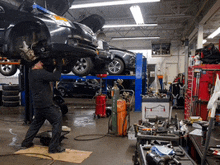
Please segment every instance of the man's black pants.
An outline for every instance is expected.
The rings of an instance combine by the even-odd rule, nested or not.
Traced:
[[[35,109],[35,117],[28,130],[25,138],[22,143],[22,146],[27,146],[32,143],[33,140],[36,135],[41,127],[44,123],[46,119],[49,121],[52,126],[52,138],[49,145],[49,151],[57,150],[56,149],[60,146],[59,141],[62,129],[62,114],[60,108],[54,105],[50,106],[52,107],[42,108],[43,109],[39,108]]]

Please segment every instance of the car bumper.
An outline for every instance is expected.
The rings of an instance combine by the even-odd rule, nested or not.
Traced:
[[[51,45],[52,51],[53,52],[62,52],[66,53],[66,56],[71,56],[83,58],[84,57],[93,57],[97,56],[97,53],[95,49],[93,48],[89,48],[88,46],[84,47],[81,45],[77,45],[77,44],[73,46],[74,45],[64,44],[55,43]]]
[[[109,63],[114,59],[114,55],[107,51],[103,50],[97,50],[97,55],[98,53],[97,60],[98,60],[108,64]]]

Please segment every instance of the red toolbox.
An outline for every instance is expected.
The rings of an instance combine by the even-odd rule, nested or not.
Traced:
[[[186,89],[185,102],[185,119],[188,119],[190,115],[197,116],[201,116],[203,120],[207,120],[208,111],[207,108],[207,104],[211,96],[211,91],[214,89],[217,73],[220,77],[220,65],[216,64],[204,64],[206,65],[201,65],[189,67],[188,72],[188,89]]]

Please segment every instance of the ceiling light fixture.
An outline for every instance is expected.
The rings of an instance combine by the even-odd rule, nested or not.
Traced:
[[[210,35],[206,38],[213,38],[219,34],[220,32],[220,27]]]
[[[207,41],[205,38],[203,41],[203,43],[204,45]]]
[[[138,40],[151,39],[158,39],[161,37],[155,37],[151,36],[153,37],[112,37],[111,40]]]
[[[158,26],[158,24],[125,24],[123,25],[104,25],[103,28],[115,28],[128,27],[139,27],[152,26]]]
[[[71,9],[86,8],[98,7],[105,6],[121,5],[130,4],[146,3],[153,2],[160,2],[160,0],[125,0],[127,1],[123,0],[119,0],[121,1],[117,1],[101,2],[91,3],[79,4],[73,5],[69,8]]]
[[[142,14],[139,6],[137,5],[133,5],[135,6],[131,6],[130,9],[133,16],[135,20],[136,24],[144,24],[144,22]]]

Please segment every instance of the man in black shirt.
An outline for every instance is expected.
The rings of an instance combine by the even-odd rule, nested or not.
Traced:
[[[24,140],[23,141],[21,145],[23,147],[29,148],[29,147],[33,146],[33,140],[36,135],[41,127],[44,123],[46,119],[49,121],[52,126],[52,138],[49,145],[49,153],[53,153],[64,152],[65,150],[60,147],[60,143],[59,141],[61,133],[62,125],[62,114],[60,108],[53,103],[53,95],[50,84],[51,81],[59,81],[59,79],[61,75],[62,64],[62,60],[61,59],[57,61],[57,66],[55,71],[54,72],[50,72],[46,71],[43,67],[44,64],[40,61],[37,62],[31,69],[29,73],[30,90],[31,90],[33,102],[33,106],[35,110],[35,117],[28,130]]]

